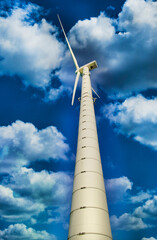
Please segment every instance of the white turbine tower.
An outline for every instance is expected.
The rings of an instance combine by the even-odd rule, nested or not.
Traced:
[[[77,86],[80,74],[82,77],[82,88],[81,93],[80,108],[79,127],[78,136],[77,151],[75,169],[73,188],[69,230],[68,240],[111,240],[112,238],[108,209],[105,190],[104,181],[101,162],[98,141],[94,107],[90,77],[90,71],[98,66],[97,65],[96,61],[91,62],[81,67],[79,67],[64,30],[59,15],[58,17],[59,21],[62,29],[71,54],[76,67],[76,79],[75,81],[72,99],[72,104],[73,106]]]

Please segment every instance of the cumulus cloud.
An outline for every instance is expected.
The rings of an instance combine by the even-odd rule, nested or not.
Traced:
[[[51,88],[48,94],[45,99],[45,101],[49,101],[49,100],[53,102],[57,101],[61,96],[62,96],[62,97],[66,95],[70,95],[71,93],[71,89],[68,87],[66,87],[62,85],[58,88]]]
[[[99,84],[106,90],[108,89],[109,93],[121,93],[121,96],[129,93],[133,91],[139,91],[151,88],[157,88],[157,84],[156,80],[157,72],[156,64],[157,60],[157,46],[156,42],[157,28],[157,17],[156,13],[157,9],[157,2],[153,1],[137,0],[127,0],[124,5],[117,19],[111,19],[106,16],[105,13],[101,13],[98,17],[82,20],[84,21],[79,21],[71,28],[69,35],[70,42],[77,57],[78,61],[81,65],[93,60],[96,59],[99,67],[92,72],[92,76],[96,81]],[[61,69],[60,76],[63,76],[64,81],[68,81],[68,75],[69,71],[72,75],[74,70],[68,68],[72,60],[67,57],[63,63],[64,67]]]
[[[73,46],[80,49],[88,46],[88,44],[93,44],[93,46],[95,42],[100,44],[101,45],[111,40],[115,32],[115,28],[112,25],[113,20],[110,20],[112,19],[106,17],[104,13],[102,12],[97,18],[95,17],[90,18],[90,20],[86,19],[82,21],[79,20],[75,25],[70,31],[70,41]],[[105,30],[104,28],[105,26]]]
[[[157,18],[156,14],[157,8],[157,2],[153,1],[137,0],[127,0],[124,5],[117,19],[111,19],[102,12],[98,17],[94,17],[77,22],[71,29],[69,33],[69,39],[80,66],[95,59],[97,60],[99,68],[92,73],[93,79],[97,80],[93,84],[99,83],[106,91],[108,89],[111,96],[115,93],[117,97],[123,96],[134,91],[138,91],[145,90],[149,88],[157,88],[156,78],[157,74],[156,66],[157,58],[157,46],[156,41],[157,27]],[[38,8],[33,5],[28,5],[24,8],[14,8],[6,18],[0,16],[0,48],[1,54],[0,69],[0,74],[18,75],[22,78],[26,85],[31,85],[44,88],[50,84],[51,80],[52,72],[59,77],[63,86],[56,91],[52,90],[48,95],[50,96],[49,100],[56,100],[63,94],[63,87],[66,92],[68,90],[67,86],[72,86],[75,77],[74,74],[75,68],[68,49],[65,54],[65,47],[63,43],[57,39],[58,31],[54,25],[49,23],[44,19],[36,23],[31,17],[32,10],[36,14]]]
[[[155,28],[157,24],[157,20],[156,15],[157,6],[153,1],[149,0],[150,1],[138,0],[127,0],[124,5],[123,8],[122,12],[119,14],[120,22],[120,26],[124,28],[128,27],[131,31],[132,27],[137,28],[138,28],[142,25],[146,27],[147,30],[147,26],[152,26],[150,27]],[[141,10],[142,8],[142,12]]]
[[[157,8],[157,2],[153,1],[135,0],[127,0],[124,5],[117,19],[111,19],[102,12],[98,17],[94,17],[77,22],[71,29],[69,33],[69,39],[80,66],[95,59],[97,60],[99,68],[92,73],[93,79],[95,79],[94,86],[97,82],[106,90],[108,89],[110,96],[114,96],[114,92],[118,98],[134,91],[138,91],[145,90],[149,88],[157,88],[156,78],[157,74],[156,65],[157,57],[156,33],[157,35],[157,18],[156,14]],[[57,39],[58,31],[56,27],[43,19],[39,22],[35,22],[31,17],[31,12],[38,12],[36,5],[28,5],[24,9],[16,7],[12,10],[10,15],[5,18],[0,16],[0,48],[1,54],[0,69],[0,74],[18,75],[22,78],[26,85],[31,85],[44,88],[50,84],[53,70],[57,70],[54,74],[59,77],[63,86],[55,91],[53,88],[49,93],[47,99],[55,101],[63,94],[63,90],[68,91],[67,87],[72,86],[75,77],[74,74],[75,68],[68,49],[65,54],[65,47],[63,43]]]
[[[131,215],[132,214],[125,213],[119,217],[115,216],[116,215],[111,216],[111,225],[113,228],[113,229],[129,231],[132,230],[136,230],[145,229],[149,227],[151,227],[151,226],[144,223],[142,219]]]
[[[60,41],[57,38],[58,33],[57,29],[54,25],[50,24],[44,19],[40,21],[36,22],[32,17],[34,15],[38,16],[38,12],[39,8],[37,5],[30,4],[22,8],[16,7],[12,9],[10,14],[5,17],[1,16],[0,19],[0,51],[1,55],[0,68],[0,75],[9,75],[11,76],[16,75],[20,76],[25,84],[34,86],[44,88],[50,84],[51,80],[51,72],[60,66],[64,51],[64,44]]]
[[[33,201],[17,196],[16,195],[10,188],[0,185],[0,213],[2,218],[8,221],[20,221],[27,220],[32,216],[37,215],[41,212],[43,212],[45,208],[43,204],[41,203],[37,203]]]
[[[118,132],[127,136],[131,136],[137,141],[154,149],[155,150],[157,150],[157,138],[156,134],[157,122],[157,112],[154,110],[157,109],[157,98],[149,99],[144,98],[142,95],[137,95],[139,96],[127,98],[124,102],[111,104],[107,106],[103,109],[103,112],[108,119],[115,125]]]
[[[110,179],[106,179],[105,182],[105,186],[107,194],[107,196],[109,200],[109,202],[113,202],[114,203],[119,201],[123,201],[124,199],[134,204],[139,203],[141,203],[147,200],[152,198],[153,196],[154,191],[153,190],[149,190],[145,191],[142,190],[135,195],[132,194],[133,182],[132,182],[125,176],[117,178]]]
[[[63,228],[67,230],[69,225],[69,221],[66,220],[69,219],[70,213],[70,208],[71,198],[71,193],[70,195],[69,194],[70,198],[70,199],[67,200],[69,201],[64,202],[64,204],[59,206],[55,211],[53,210],[48,210],[48,216],[49,214],[48,218],[47,218],[45,223],[47,224],[56,223],[62,223]]]
[[[19,168],[24,165],[28,164],[28,162],[42,159],[47,160],[52,158],[56,160],[62,159],[64,160],[68,159],[66,155],[69,151],[69,147],[64,136],[58,131],[56,127],[52,126],[46,128],[39,131],[33,124],[29,123],[25,123],[21,121],[17,121],[11,125],[5,127],[5,126],[0,127],[0,149],[1,161],[0,159],[1,173],[13,169]]]
[[[114,21],[109,18],[105,17],[105,13],[101,13],[99,17],[93,17],[88,20],[88,19],[81,21],[80,20],[74,25],[70,31],[69,36],[69,40],[77,59],[80,66],[85,64],[96,59],[97,61],[98,59],[98,64],[100,67],[103,66],[105,57],[104,54],[104,50],[105,48],[112,38],[114,36],[115,30],[114,26],[112,24]],[[74,73],[75,69],[74,64],[71,57],[69,53],[69,51],[67,51],[63,63],[62,61],[61,69],[58,73],[58,76],[67,84],[72,84],[74,81],[75,77]]]
[[[0,229],[0,239],[3,240],[10,239],[8,240],[13,240],[17,239],[21,240],[25,239],[26,240],[56,240],[56,237],[54,235],[50,234],[45,231],[36,231],[35,229],[31,228],[27,228],[26,225],[22,224],[14,224],[16,225],[11,225],[7,228],[2,231]]]
[[[11,181],[9,185],[16,193],[21,196],[29,199],[36,202],[41,203],[45,205],[45,207],[60,206],[64,203],[65,205],[65,202],[69,201],[69,194],[71,197],[72,189],[72,177],[66,173],[62,172],[48,172],[44,170],[40,172],[36,172],[32,169],[22,168],[18,172],[12,173]]]
[[[49,172],[45,170],[40,172],[36,172],[32,169],[24,167],[20,169],[12,172],[7,176],[3,177],[2,184],[4,184],[0,186],[0,205],[2,209],[0,212],[1,216],[7,221],[18,222],[16,221],[30,220],[31,224],[35,224],[37,223],[38,214],[41,212],[45,216],[43,219],[39,219],[38,221],[45,224],[49,224],[53,222],[59,222],[65,224],[67,220],[66,218],[69,214],[70,210],[70,205],[72,190],[72,178],[70,174],[62,172]]]
[[[131,190],[132,188],[133,183],[126,177],[123,176],[123,177],[111,179],[105,180],[105,185],[107,193],[108,198],[109,196],[110,201],[116,202],[117,201],[123,200],[124,196],[127,194],[127,190]]]
[[[143,218],[157,218],[157,197],[156,195],[152,198],[154,199],[147,200],[144,204],[144,205],[139,207],[135,209],[134,213],[134,217],[135,216]]]
[[[152,193],[150,191],[144,192],[145,191],[140,191],[136,196],[132,196],[130,197],[130,201],[133,203],[139,203],[145,201],[143,200],[147,200],[151,198],[152,197]]]
[[[157,86],[156,80],[157,72],[155,64],[157,52],[156,37],[157,32],[156,28],[157,24],[157,17],[156,13],[157,9],[157,2],[152,1],[138,0],[127,0],[123,6],[122,11],[119,15],[117,28],[119,32],[115,37],[112,42],[108,49],[111,53],[111,58],[107,61],[108,69],[103,75],[105,79],[109,82],[109,86],[123,92],[137,91],[144,90],[150,88],[156,88]]]

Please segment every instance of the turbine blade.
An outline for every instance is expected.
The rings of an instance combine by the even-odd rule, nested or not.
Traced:
[[[74,102],[75,94],[78,82],[80,76],[80,72],[78,70],[76,77],[73,91],[72,102],[72,106]]]
[[[59,15],[57,15],[58,19],[62,29],[64,35],[68,46],[72,57],[75,65],[76,66],[76,70],[80,69],[79,68],[77,61],[71,47],[65,32],[61,21]]]
[[[98,98],[100,98],[100,97],[97,93],[93,88],[91,88],[94,93],[95,93]]]

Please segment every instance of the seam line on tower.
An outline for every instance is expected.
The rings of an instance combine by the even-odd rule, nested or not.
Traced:
[[[88,158],[84,157],[78,160],[76,158],[76,162],[77,164],[80,160],[81,161],[88,159],[86,160],[92,160],[90,159],[97,161],[101,163],[100,158],[99,159],[93,158]]]
[[[80,172],[74,175],[74,178],[79,175],[85,173],[94,173],[98,174],[103,177],[104,176],[100,173],[96,171],[84,171]]]
[[[79,150],[83,148],[93,148],[97,150],[98,151],[99,151],[98,146],[94,147],[95,146],[87,146],[83,145],[85,146],[79,146],[79,148],[76,148]]]
[[[95,129],[89,128],[82,128],[84,129],[80,129],[79,132],[81,132],[83,130],[91,130],[95,132],[96,132],[96,127]]]
[[[90,209],[88,208],[98,209],[104,211],[108,214],[110,213],[105,209],[99,207],[87,206],[82,206],[82,207],[75,209],[70,212],[70,216],[73,212],[80,210],[83,210],[87,208]]]
[[[97,161],[100,165],[101,164],[100,160],[99,160],[92,158],[87,158],[85,159],[81,160],[83,159],[76,160],[76,164],[77,164],[81,161],[88,160],[92,161],[91,160]]]
[[[111,239],[113,238],[108,235],[99,233],[90,232],[86,233],[87,232],[83,232],[81,233],[80,233],[73,235],[67,238],[69,239],[76,236],[83,235],[93,234],[94,235],[100,235],[108,237],[110,239]]]
[[[86,122],[87,123],[91,123],[95,124],[95,122],[90,120],[85,120],[81,122],[80,125],[81,125]]]
[[[80,114],[80,121],[81,119],[81,118],[86,117],[92,117],[95,121],[94,115],[91,115],[88,114],[84,115],[81,116]]]
[[[80,188],[75,190],[71,193],[73,194],[78,191],[88,189],[94,189],[102,191],[105,195],[107,193],[103,190],[99,188],[93,187],[82,187]]]
[[[93,137],[82,137],[77,140],[80,141],[83,139],[93,139],[97,141],[97,138]]]
[[[99,148],[98,147],[88,146],[85,148],[80,147],[76,149],[79,151],[81,150],[81,149],[85,151],[84,155],[85,154],[87,153],[87,148],[89,149],[93,148],[92,149],[99,154]]]

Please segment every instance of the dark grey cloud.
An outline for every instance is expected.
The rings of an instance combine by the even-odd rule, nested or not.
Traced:
[[[69,199],[69,195],[71,195],[72,189],[72,178],[69,174],[62,172],[48,172],[44,170],[40,172],[36,172],[32,169],[22,168],[17,172],[12,173],[11,180],[8,186],[12,188],[16,193],[22,197],[24,197],[31,200],[32,201],[44,204],[46,208],[47,207],[61,206],[66,203]]]
[[[8,187],[6,187],[2,185],[0,185],[0,212],[1,218],[5,219],[7,221],[13,222],[22,221],[30,219],[30,217],[35,216],[37,216],[39,213],[44,211],[45,207],[43,204],[32,201],[16,195],[14,191]]]
[[[4,177],[2,184],[0,187],[0,209],[1,217],[7,221],[18,222],[16,221],[30,220],[31,224],[36,224],[37,220],[45,224],[50,224],[53,222],[67,224],[67,219],[65,218],[69,215],[70,209],[70,200],[72,192],[72,179],[71,175],[63,172],[49,172],[45,170],[40,172],[36,172],[32,169],[24,167],[11,172],[9,177]],[[47,220],[39,219],[38,218],[38,214],[41,213],[42,211]]]

